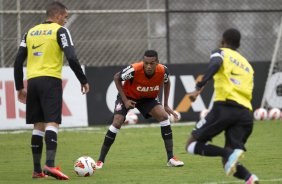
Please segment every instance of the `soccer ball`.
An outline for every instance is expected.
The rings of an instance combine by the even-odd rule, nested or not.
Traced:
[[[173,114],[169,115],[169,120],[173,123],[177,122],[181,120],[181,115],[178,111],[174,111],[178,116],[178,118],[176,118],[172,115]]]
[[[90,176],[95,172],[96,168],[96,164],[95,162],[91,157],[87,156],[83,156],[79,158],[78,158],[75,163],[74,165],[74,169],[75,173],[79,176],[85,177]]]
[[[124,123],[127,124],[137,124],[138,122],[138,116],[131,110],[129,111],[128,112],[125,119]]]
[[[268,115],[267,112],[267,110],[263,108],[259,108],[255,110],[254,113],[254,119],[257,120],[266,120]]]
[[[204,119],[210,111],[209,109],[205,109],[201,111],[200,114],[200,119]]]
[[[271,120],[278,120],[280,117],[281,112],[280,109],[276,108],[273,108],[269,110],[268,113],[268,119]]]

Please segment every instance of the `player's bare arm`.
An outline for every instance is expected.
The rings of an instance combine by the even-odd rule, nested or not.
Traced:
[[[135,106],[136,102],[127,98],[123,91],[122,86],[121,80],[120,77],[120,72],[119,72],[115,74],[114,77],[114,81],[117,89],[124,103],[126,108],[128,109],[132,109],[136,107]]]
[[[165,111],[169,114],[167,115],[171,115],[171,114],[176,118],[178,119],[178,115],[168,106],[168,101],[170,90],[170,81],[168,75],[169,77],[169,74],[167,70],[167,67],[166,69],[166,73],[164,79],[164,107]]]
[[[168,101],[170,89],[170,81],[168,77],[166,82],[165,80],[164,87],[164,107],[165,111],[169,114],[167,115],[171,115],[171,114],[176,118],[178,119],[178,115],[168,106]]]

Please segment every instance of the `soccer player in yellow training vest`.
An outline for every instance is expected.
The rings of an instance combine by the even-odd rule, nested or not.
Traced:
[[[226,30],[223,34],[222,41],[222,47],[212,52],[208,69],[204,75],[202,81],[196,84],[196,90],[190,94],[190,98],[193,102],[201,92],[208,81],[213,77],[214,81],[214,87],[215,93],[214,106],[205,118],[200,120],[196,125],[187,141],[185,149],[188,153],[206,156],[221,156],[223,162],[226,175],[233,175],[233,176],[246,181],[246,184],[256,184],[260,181],[257,176],[249,172],[243,165],[238,162],[243,155],[244,151],[246,151],[245,144],[252,132],[253,127],[252,108],[251,102],[253,87],[253,78],[254,72],[252,67],[249,63],[237,50],[239,48],[241,36],[240,32],[236,29],[231,28]],[[225,144],[224,148],[206,143],[223,131],[225,132]]]
[[[62,4],[58,2],[53,2],[46,9],[47,18],[45,22],[30,29],[24,36],[19,49],[14,66],[14,73],[16,88],[18,92],[18,98],[20,102],[26,103],[26,124],[34,124],[31,141],[31,146],[33,158],[34,170],[31,178],[44,178],[49,175],[61,180],[69,180],[68,176],[61,172],[59,168],[54,165],[57,146],[57,136],[60,123],[61,125],[62,101],[62,82],[61,77],[64,53],[65,54],[71,68],[81,84],[81,90],[83,94],[87,93],[89,90],[87,79],[79,63],[75,53],[74,46],[71,36],[67,28],[63,27],[66,22],[68,15],[67,8]],[[27,57],[27,71],[28,87],[26,93],[23,83],[23,63]],[[43,140],[45,135],[46,153],[46,162],[42,173],[40,161],[42,156]]]

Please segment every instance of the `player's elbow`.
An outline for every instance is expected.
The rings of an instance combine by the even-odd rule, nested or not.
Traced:
[[[114,77],[114,81],[119,81],[120,79],[120,72],[119,72],[115,74]]]

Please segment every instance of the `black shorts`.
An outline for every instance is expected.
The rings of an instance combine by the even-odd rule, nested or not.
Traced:
[[[57,78],[44,76],[45,77],[39,77],[33,78],[28,80],[27,94],[26,113],[26,124],[33,124],[39,122],[44,122],[46,123],[51,122],[55,122],[59,124],[61,123],[62,103],[62,80]]]
[[[197,139],[197,141],[204,142],[210,141],[214,137],[224,131],[225,131],[225,147],[229,147],[233,149],[238,148],[236,149],[241,149],[246,150],[244,146],[248,138],[252,132],[253,126],[253,120],[251,111],[246,108],[220,103],[215,102],[213,108],[208,114],[205,119],[203,119],[196,123],[195,127],[192,132],[193,137]]]
[[[136,106],[135,106],[140,112],[143,116],[143,117],[147,119],[151,117],[152,116],[148,113],[157,105],[160,105],[159,99],[157,98],[147,98],[138,100],[131,99],[134,100],[136,102]],[[126,109],[124,104],[120,96],[118,95],[116,100],[115,103],[114,114],[120,114],[124,116],[126,116],[126,115],[129,110],[130,109]]]

